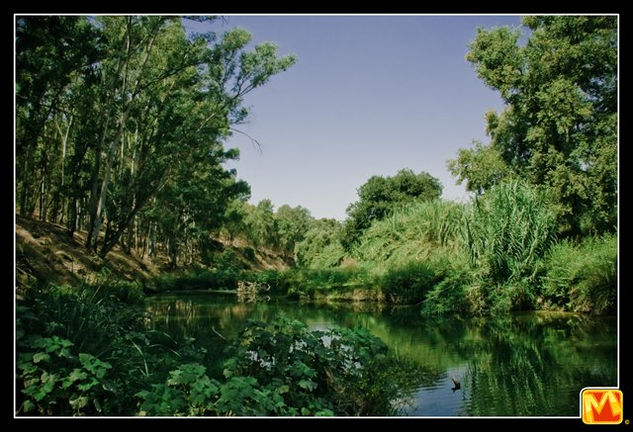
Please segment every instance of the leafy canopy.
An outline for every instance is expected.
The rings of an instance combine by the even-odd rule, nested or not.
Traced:
[[[491,139],[489,146],[478,144],[471,150],[460,150],[458,158],[449,162],[449,168],[461,184],[465,180],[468,189],[481,193],[511,174],[548,189],[555,204],[559,231],[564,235],[577,236],[583,234],[613,231],[616,225],[617,211],[617,16],[529,16],[523,18],[523,24],[531,31],[525,44],[521,43],[522,32],[517,28],[479,29],[466,57],[474,66],[478,76],[490,87],[498,91],[506,104],[503,113],[487,112],[487,132]]]

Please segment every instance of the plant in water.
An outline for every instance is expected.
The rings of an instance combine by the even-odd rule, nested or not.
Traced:
[[[251,320],[230,346],[221,379],[210,378],[202,365],[195,363],[181,365],[170,372],[168,379],[136,394],[140,398],[139,413],[143,415],[234,415],[243,416],[276,415],[292,416],[301,415],[319,416],[326,415],[386,415],[394,412],[391,402],[399,392],[402,380],[397,377],[411,370],[391,357],[385,344],[362,328],[350,329],[336,328],[325,331],[309,331],[305,324],[282,317],[269,324]]]

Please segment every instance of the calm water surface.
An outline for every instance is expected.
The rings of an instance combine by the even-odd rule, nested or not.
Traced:
[[[351,304],[319,305],[276,299],[263,303],[236,303],[235,297],[212,294],[164,295],[148,298],[148,310],[153,316],[153,327],[174,335],[193,337],[212,350],[221,336],[227,339],[233,338],[249,318],[268,322],[281,313],[305,323],[312,329],[323,329],[336,325],[350,327],[363,326],[390,346],[397,355],[418,365],[421,371],[420,385],[413,391],[405,392],[396,403],[403,415],[414,416],[579,416],[579,391],[585,386],[615,386],[617,382],[617,341],[615,317],[593,317],[562,313],[523,313],[492,319],[465,319],[433,320],[421,318],[418,307],[390,307],[374,304]],[[452,377],[460,382],[460,389],[453,390]]]

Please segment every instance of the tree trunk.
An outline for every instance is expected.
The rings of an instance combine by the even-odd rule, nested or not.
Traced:
[[[61,198],[61,216],[58,222],[60,224],[64,224],[64,218],[67,212],[68,201],[67,198],[63,192],[63,189],[65,185],[65,160],[67,149],[67,143],[70,130],[71,129],[74,117],[72,115],[65,133],[63,133],[57,121],[54,122],[62,142],[61,174],[60,189],[59,187],[60,192],[59,195]]]
[[[87,249],[91,249],[93,243],[91,234],[93,230],[96,219],[97,209],[97,204],[98,200],[97,196],[99,184],[99,175],[101,163],[101,154],[105,138],[108,128],[109,120],[109,116],[106,116],[104,127],[101,138],[95,151],[95,163],[91,178],[92,185],[91,190],[89,208],[89,226],[87,239],[85,245]]]
[[[112,167],[116,153],[116,144],[122,137],[128,113],[127,111],[122,114],[118,130],[114,139],[112,140],[108,149],[108,157],[104,173],[104,177],[102,181],[96,208],[94,221],[91,232],[89,234],[88,245],[92,245],[92,249],[96,250],[98,235],[100,229],[103,222],[103,217]]]
[[[68,235],[71,239],[74,238],[74,233],[77,227],[77,212],[78,200],[73,197],[72,204],[68,206],[68,218],[66,226],[67,226],[67,231]]]

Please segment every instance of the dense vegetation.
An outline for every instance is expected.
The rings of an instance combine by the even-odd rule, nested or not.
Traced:
[[[173,267],[178,257],[198,254],[209,238],[209,232],[220,228],[228,203],[249,193],[249,186],[236,178],[236,172],[224,169],[222,162],[239,156],[237,149],[224,149],[222,142],[249,113],[243,105],[244,96],[293,64],[294,56],[278,57],[276,47],[267,42],[249,51],[245,49],[251,38],[245,30],[236,29],[223,33],[187,34],[181,17],[157,16],[102,16],[93,18],[77,16],[33,16],[16,18],[16,151],[17,209],[20,214],[65,224],[70,234],[77,230],[88,231],[86,246],[104,256],[117,244],[140,255],[156,253],[158,248],[165,249]],[[204,17],[191,17],[186,20],[211,20]]]
[[[16,18],[16,209],[21,216],[64,224],[71,239],[79,231],[86,233],[84,247],[105,258],[114,247],[139,257],[164,255],[171,270],[186,266],[188,272],[166,272],[150,280],[119,282],[107,279],[74,287],[35,283],[18,297],[16,336],[17,414],[46,415],[383,415],[397,413],[392,403],[401,390],[416,381],[414,369],[363,328],[310,331],[305,325],[282,317],[270,323],[250,322],[234,340],[212,335],[204,343],[155,330],[141,306],[147,293],[184,290],[234,290],[242,283],[271,288],[269,293],[297,299],[364,300],[418,305],[425,318],[448,315],[497,315],[526,310],[558,310],[613,315],[617,309],[617,17],[575,16],[524,17],[523,23],[531,32],[522,43],[520,29],[480,29],[467,54],[479,77],[506,101],[504,112],[486,114],[490,144],[478,142],[447,163],[449,170],[475,194],[467,204],[441,200],[442,184],[428,173],[404,169],[391,177],[374,175],[358,188],[358,200],[347,207],[347,220],[315,219],[305,207],[275,206],[268,199],[249,205],[249,186],[222,164],[239,156],[237,149],[224,149],[224,141],[248,115],[243,97],[295,63],[294,56],[279,57],[275,45],[266,42],[249,50],[250,35],[244,30],[199,34],[186,32],[186,20],[213,21],[212,17],[126,16],[32,16]],[[262,249],[280,255],[290,268],[284,270],[252,271],[227,245],[240,247],[247,261]]]
[[[380,291],[387,300],[411,303],[422,302],[426,314],[492,314],[516,310],[553,309],[614,314],[617,284],[617,21],[616,17],[524,17],[523,22],[531,31],[525,43],[520,43],[521,29],[498,28],[490,30],[479,29],[467,57],[486,84],[500,93],[507,106],[501,114],[490,112],[487,117],[490,144],[475,143],[473,148],[460,150],[457,159],[448,161],[449,170],[475,194],[471,202],[463,204],[441,201],[433,193],[408,193],[399,178],[413,179],[411,172],[403,171],[393,178],[373,177],[359,189],[359,201],[349,207],[343,233],[337,226],[322,226],[309,236],[317,241],[297,246],[298,263],[308,269],[330,269],[337,277],[320,276],[324,291],[339,291],[356,278]]]
[[[349,206],[347,210],[348,218],[345,224],[345,235],[342,240],[344,245],[348,251],[358,240],[363,231],[370,227],[372,222],[386,217],[396,205],[414,201],[432,200],[440,197],[442,188],[439,180],[424,172],[417,174],[410,170],[402,169],[394,177],[373,176],[365,183],[359,187],[358,192],[359,200]]]
[[[250,322],[235,340],[228,342],[220,337],[211,338],[202,346],[190,338],[179,338],[151,328],[151,316],[134,305],[143,300],[142,292],[133,284],[120,284],[103,279],[94,286],[32,288],[18,305],[17,340],[17,414],[40,415],[309,415],[385,415],[397,413],[391,402],[406,383],[415,382],[415,368],[403,361],[397,360],[382,342],[364,329],[335,328],[325,331],[309,331],[304,324],[281,317],[269,324]]]

